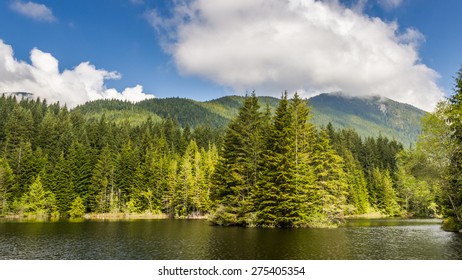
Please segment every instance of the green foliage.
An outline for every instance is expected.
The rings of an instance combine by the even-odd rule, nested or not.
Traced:
[[[295,131],[293,128],[293,116],[289,109],[289,101],[285,92],[275,113],[266,146],[264,166],[262,177],[258,189],[256,201],[257,207],[257,223],[259,226],[280,227],[292,227],[297,226],[302,222],[301,211],[297,208],[303,205],[293,183],[294,178],[295,160]]]
[[[115,184],[115,176],[114,172],[115,168],[113,161],[112,154],[108,146],[102,149],[93,170],[91,190],[89,194],[89,199],[91,199],[90,205],[90,211],[105,213],[109,212],[115,208],[115,201],[118,194]]]
[[[459,229],[462,228],[462,67],[457,74],[455,81],[454,95],[449,98],[449,106],[447,107],[446,114],[449,125],[449,129],[451,134],[452,146],[449,156],[449,177],[448,175],[449,182],[444,189],[447,198],[444,203],[446,207],[446,216],[457,220],[459,225]]]
[[[388,99],[376,97],[364,98],[356,98],[346,97],[339,94],[322,94],[310,99],[313,112],[313,123],[319,126],[325,126],[330,122],[338,128],[353,128],[363,137],[377,137],[381,135],[401,142],[407,147],[414,144],[421,131],[420,119],[425,112],[409,105],[398,103]],[[127,121],[132,125],[138,125],[150,117],[155,122],[171,118],[175,119],[184,128],[188,123],[193,131],[197,128],[204,125],[212,130],[219,129],[228,125],[232,119],[236,117],[244,103],[245,97],[237,96],[226,96],[210,101],[202,102],[181,98],[151,99],[135,103],[113,100],[98,100],[79,106],[74,110],[82,113],[88,120],[98,120],[103,116],[108,120],[120,123]],[[268,106],[270,113],[274,113],[280,100],[272,97],[257,97],[261,105]],[[199,147],[207,147],[202,145],[197,140]],[[217,134],[208,134],[212,136]]]
[[[370,211],[369,194],[367,188],[367,184],[364,173],[359,161],[355,158],[350,150],[344,150],[344,157],[345,163],[344,168],[347,178],[346,178],[348,186],[347,204],[354,206],[354,214],[365,214]]]
[[[429,160],[428,156],[419,149],[415,150],[403,151],[398,154],[398,170],[397,174],[398,182],[397,192],[400,198],[402,209],[409,215],[428,217],[429,216],[438,216],[438,210],[435,206],[441,196],[441,181],[438,177],[438,171],[432,167],[432,164]]]
[[[77,196],[72,203],[69,211],[68,212],[69,216],[72,218],[79,218],[84,216],[85,212],[85,206],[81,197],[79,196]]]
[[[23,195],[21,199],[22,207],[26,216],[33,217],[40,217],[59,216],[59,212],[56,205],[56,199],[53,193],[44,189],[42,183],[40,176],[39,175],[29,188],[29,191]]]
[[[219,114],[213,112],[207,108],[207,105],[193,100],[181,98],[173,98],[159,99],[150,99],[142,101],[136,104],[138,107],[151,112],[165,119],[170,118],[175,118],[183,127],[187,124],[193,127],[197,126],[199,124],[206,124],[213,127],[218,127],[227,124],[229,119],[223,117]]]
[[[376,167],[372,171],[372,183],[370,187],[371,197],[372,206],[379,210],[381,212],[387,215],[395,216],[400,214],[400,208],[397,202],[397,198],[396,193],[393,187],[393,183],[390,174],[389,170],[382,170]]]
[[[415,173],[411,164],[396,165],[396,154],[402,150],[401,144],[384,136],[363,138],[352,129],[335,130],[332,124],[321,130],[315,129],[312,108],[296,94],[290,101],[285,94],[282,100],[268,97],[257,97],[254,93],[246,98],[234,96],[203,102],[175,98],[150,100],[134,103],[111,100],[90,102],[71,111],[57,104],[48,105],[46,101],[23,99],[19,102],[13,97],[0,96],[0,185],[0,202],[3,215],[14,214],[49,216],[58,213],[73,216],[81,216],[86,212],[109,213],[164,213],[176,218],[185,218],[208,215],[215,224],[228,225],[280,227],[316,227],[332,225],[346,214],[364,214],[371,210],[370,202],[390,216],[399,213],[392,201],[402,202],[401,182],[412,185],[409,175],[428,183],[428,179]],[[423,196],[414,195],[412,207],[405,208],[410,212],[423,208],[434,209],[438,199],[425,200]],[[433,184],[422,185],[422,195],[425,189],[432,189]],[[400,177],[398,170],[405,170],[408,177]],[[373,172],[380,169],[381,177]]]
[[[354,128],[361,137],[377,137],[381,135],[391,139],[395,139],[400,142],[406,147],[413,145],[421,132],[420,118],[426,113],[410,105],[398,103],[389,99],[378,97],[361,98],[353,97],[346,97],[339,94],[322,94],[311,99],[311,103],[313,107],[313,112],[315,116],[313,122],[320,126],[326,126],[330,121],[336,128]]]
[[[259,180],[262,164],[264,117],[259,108],[258,99],[254,93],[245,99],[244,104],[240,110],[237,117],[229,125],[225,135],[223,147],[222,156],[218,162],[216,173],[214,180],[216,186],[215,193],[215,198],[222,206],[219,211],[231,211],[228,216],[233,219],[226,222],[216,222],[221,223],[245,225],[247,214],[254,211],[251,197],[255,190]],[[220,214],[222,220],[228,215]]]
[[[321,207],[321,209],[315,212],[317,215],[321,214],[327,217],[327,220],[332,221],[345,213],[346,205],[347,187],[347,177],[344,171],[343,159],[340,157],[330,144],[330,140],[326,131],[322,130],[318,135],[318,140],[314,147],[313,164],[316,180],[318,201],[311,202],[316,204],[317,207]]]
[[[14,182],[14,177],[13,172],[9,165],[7,160],[3,158],[0,158],[0,203],[1,215],[5,215],[8,205],[8,201],[10,197]]]

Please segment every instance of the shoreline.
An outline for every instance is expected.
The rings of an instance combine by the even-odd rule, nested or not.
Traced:
[[[0,216],[0,219],[14,220],[35,221],[55,221],[59,220],[66,221],[79,221],[77,220],[86,221],[105,221],[103,220],[112,221],[140,220],[169,220],[167,219],[176,220],[207,220],[209,216],[205,215],[191,215],[184,217],[174,217],[174,216],[162,213],[158,214],[148,213],[141,213],[143,214],[135,213],[87,213],[82,217],[55,217],[39,215],[30,215],[26,216],[18,215],[8,215]]]

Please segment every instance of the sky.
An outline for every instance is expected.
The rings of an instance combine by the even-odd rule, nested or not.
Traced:
[[[459,14],[462,9],[462,0],[433,1],[429,0],[169,0],[2,0],[0,5],[0,92],[28,91],[51,102],[59,102],[72,108],[88,101],[105,98],[114,98],[136,102],[148,98],[183,97],[203,101],[233,94],[242,95],[255,90],[258,95],[281,97],[281,92],[298,93],[307,98],[323,92],[342,92],[349,96],[381,95],[431,112],[437,102],[453,93],[454,77],[462,65],[462,43]]]

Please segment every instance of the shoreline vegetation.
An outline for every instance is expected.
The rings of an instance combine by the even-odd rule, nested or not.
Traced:
[[[71,221],[80,220],[107,220],[112,221],[135,220],[164,220],[168,219],[183,220],[207,220],[209,215],[189,215],[185,217],[173,217],[169,215],[162,213],[121,213],[86,213],[82,216],[76,217],[65,217],[45,215],[37,215],[33,214],[25,215],[0,215],[0,218],[11,220],[41,220],[45,221],[49,220],[53,221],[62,220],[67,220]]]
[[[180,125],[173,117],[155,121],[150,118],[138,124],[107,120],[104,114],[98,119],[85,119],[81,112],[68,109],[58,103],[49,105],[44,101],[1,95],[0,100],[0,201],[0,213],[5,216],[48,217],[55,219],[61,217],[97,219],[140,219],[177,218],[206,219],[215,225],[228,226],[286,228],[303,228],[336,227],[347,217],[444,217],[444,230],[458,232],[462,226],[462,69],[458,74],[455,96],[438,104],[434,113],[426,115],[422,120],[422,134],[415,146],[405,149],[401,143],[382,136],[363,138],[353,129],[336,130],[331,124],[318,128],[311,122],[312,114],[310,105],[296,93],[289,100],[287,92],[283,94],[275,111],[261,107],[255,93],[247,96],[235,117],[223,128],[209,127],[204,119],[204,125],[193,127]],[[106,103],[121,110],[130,109],[131,104],[113,100]]]

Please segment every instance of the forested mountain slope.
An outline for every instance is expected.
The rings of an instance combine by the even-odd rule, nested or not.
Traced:
[[[410,105],[401,103],[385,98],[376,97],[364,98],[352,98],[346,97],[336,94],[322,94],[310,99],[310,103],[313,109],[314,117],[313,122],[318,125],[326,125],[330,122],[337,128],[353,128],[362,136],[375,136],[382,135],[400,142],[406,147],[414,143],[421,132],[421,118],[425,115],[424,111]]]
[[[338,94],[321,94],[310,99],[309,103],[312,107],[313,117],[312,121],[319,126],[325,126],[330,122],[336,128],[353,128],[363,137],[371,136],[376,137],[380,135],[399,141],[406,147],[414,143],[421,131],[420,119],[426,112],[407,104],[403,104],[389,99],[377,97],[362,98],[348,97]],[[193,127],[200,125],[209,125],[215,127],[222,127],[228,124],[231,119],[236,116],[244,101],[244,97],[238,96],[226,96],[214,100],[203,102],[182,98],[150,99],[134,104],[128,102],[99,100],[80,106],[75,109],[80,111],[88,118],[99,118],[104,112],[107,118],[112,119],[119,117],[132,122],[141,119],[145,119],[150,116],[154,121],[167,118],[172,118],[178,121],[183,127],[187,124]],[[268,107],[273,113],[280,99],[271,97],[258,97],[263,111]]]

